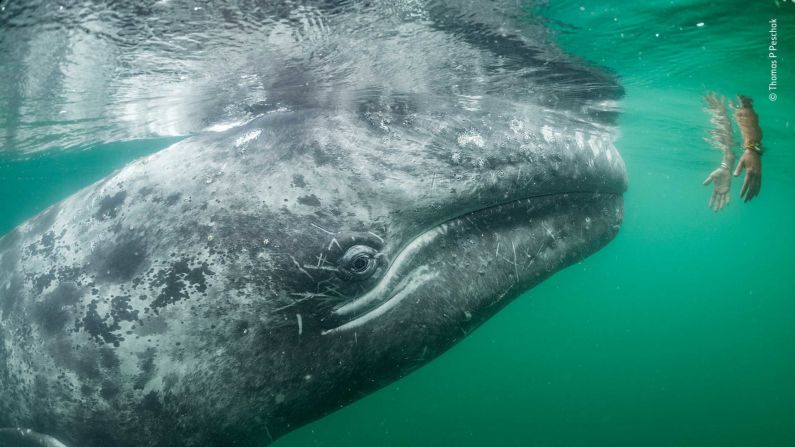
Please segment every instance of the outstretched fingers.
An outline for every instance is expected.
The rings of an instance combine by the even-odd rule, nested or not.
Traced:
[[[745,201],[747,202],[754,198],[758,195],[761,188],[761,177],[755,176],[749,181],[750,187],[749,185],[747,196],[746,194]]]
[[[715,212],[717,212],[724,208],[728,204],[729,198],[728,194],[715,192],[712,196],[708,206],[711,209]]]
[[[709,92],[705,97],[705,99],[708,104],[711,108],[717,108],[717,107],[722,105],[724,101],[723,102],[723,98],[718,97],[716,93],[712,92]]]
[[[743,184],[740,191],[740,195],[746,202],[749,200],[748,195],[751,184],[750,176],[746,175],[744,179]]]
[[[721,198],[721,201],[718,210],[720,210],[727,206],[728,202],[728,194],[723,194]]]

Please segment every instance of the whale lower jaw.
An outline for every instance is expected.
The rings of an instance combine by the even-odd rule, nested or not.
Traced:
[[[619,193],[578,193],[549,194],[517,200],[468,213],[445,222],[428,230],[410,242],[396,257],[382,279],[373,289],[356,299],[335,309],[332,314],[338,325],[323,331],[324,335],[339,333],[361,327],[382,317],[408,299],[432,288],[434,283],[442,279],[450,279],[450,270],[458,268],[463,282],[466,276],[481,277],[491,268],[490,276],[507,280],[502,286],[493,288],[491,292],[501,300],[512,291],[514,296],[533,286],[551,274],[597,251],[616,235],[623,219],[623,196]],[[492,259],[471,275],[465,273],[477,257],[482,262],[484,257]],[[438,252],[449,251],[449,256],[438,256]]]

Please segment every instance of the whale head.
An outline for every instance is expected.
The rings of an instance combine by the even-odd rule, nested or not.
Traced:
[[[279,351],[263,350],[264,359],[251,363],[271,365],[262,379],[269,387],[277,376],[285,381],[272,389],[289,413],[296,408],[314,408],[307,421],[359,397],[363,391],[385,386],[442,353],[515,298],[558,271],[600,249],[617,234],[622,218],[626,175],[623,161],[613,145],[614,134],[608,125],[584,123],[560,111],[505,99],[482,100],[480,111],[460,111],[460,105],[420,95],[367,90],[357,97],[348,112],[279,112],[236,132],[235,140],[257,133],[248,151],[275,153],[274,162],[263,169],[261,190],[282,192],[268,199],[265,214],[251,216],[252,207],[239,207],[245,221],[262,230],[252,240],[268,239],[269,245],[253,250],[269,260],[260,271],[278,285],[279,299],[269,301],[261,339],[252,338],[252,347],[278,345]],[[230,238],[239,224],[228,222]]]

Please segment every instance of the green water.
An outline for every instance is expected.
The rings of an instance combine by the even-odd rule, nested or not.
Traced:
[[[627,92],[622,107],[620,148],[630,174],[624,225],[618,237],[604,249],[528,292],[449,352],[408,377],[277,442],[278,447],[317,446],[795,446],[795,264],[791,259],[795,249],[794,150],[795,78],[795,39],[795,5],[790,2],[723,2],[669,1],[634,5],[614,0],[607,2],[562,2],[536,9],[556,31],[561,45],[571,52],[616,71]],[[170,144],[163,140],[93,148],[80,152],[53,152],[28,158],[0,157],[0,233],[133,159]],[[728,95],[743,93],[754,97],[764,132],[763,186],[761,195],[749,204],[740,203],[736,181],[729,209],[715,215],[707,207],[710,191],[700,183],[720,161],[720,154],[702,141],[709,122],[699,99],[709,89]],[[769,101],[768,19],[779,20],[778,100]]]

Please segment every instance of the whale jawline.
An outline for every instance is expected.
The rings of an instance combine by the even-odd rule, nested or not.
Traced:
[[[573,192],[542,194],[509,201],[465,213],[441,223],[422,233],[405,247],[396,258],[377,286],[360,297],[339,307],[332,312],[334,317],[340,318],[342,322],[332,328],[323,330],[321,334],[326,335],[344,332],[361,326],[383,315],[396,306],[413,292],[427,282],[436,278],[438,274],[433,272],[429,265],[423,264],[406,270],[405,265],[410,264],[416,254],[423,248],[431,244],[446,233],[450,224],[476,214],[491,213],[502,215],[512,212],[511,208],[524,205],[532,206],[536,200],[544,199],[565,198],[570,196],[621,197],[623,193],[590,191],[587,192]],[[573,207],[572,214],[577,210]]]

